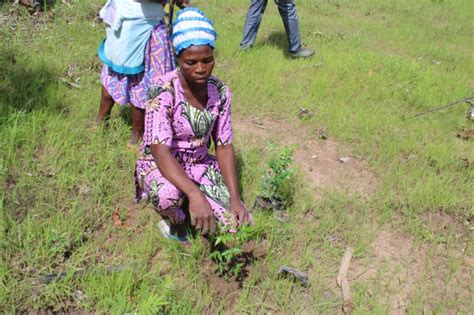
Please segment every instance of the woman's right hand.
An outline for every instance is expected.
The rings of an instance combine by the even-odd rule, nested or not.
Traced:
[[[191,218],[191,225],[195,226],[196,230],[200,230],[201,234],[214,234],[216,229],[216,223],[211,206],[201,191],[198,191],[189,196],[189,210]]]

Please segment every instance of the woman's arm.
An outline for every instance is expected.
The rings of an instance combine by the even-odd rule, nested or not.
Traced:
[[[251,217],[241,200],[238,184],[235,154],[232,143],[233,139],[233,133],[231,123],[231,92],[221,81],[218,86],[221,101],[225,102],[219,107],[219,113],[212,135],[215,146],[217,160],[223,176],[225,185],[227,186],[230,196],[230,210],[236,217],[239,224],[246,224],[251,223]]]
[[[240,192],[239,192],[237,175],[236,160],[234,151],[232,143],[225,145],[216,145],[216,154],[217,160],[223,176],[225,184],[229,190],[230,198],[230,203],[231,207],[230,211],[235,215],[240,225],[241,224],[249,224],[251,220],[250,215],[241,200]]]
[[[204,234],[210,232],[212,235],[215,231],[216,225],[212,209],[209,203],[197,185],[189,179],[183,168],[173,156],[172,156],[168,146],[164,144],[151,144],[151,151],[154,159],[162,175],[188,197],[189,201],[189,210],[191,217],[191,224],[201,231]]]

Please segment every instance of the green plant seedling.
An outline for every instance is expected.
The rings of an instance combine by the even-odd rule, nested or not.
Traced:
[[[288,206],[292,201],[293,187],[294,171],[290,166],[293,161],[293,149],[286,147],[282,147],[277,156],[268,161],[267,163],[269,170],[264,176],[259,196],[257,201],[262,208],[270,208],[278,210]]]
[[[240,275],[245,264],[243,260],[243,255],[244,253],[242,249],[244,243],[250,239],[255,234],[251,226],[241,226],[237,232],[230,232],[228,227],[223,228],[215,238],[213,245],[213,250],[208,257],[217,263],[216,272],[228,279],[232,278],[236,278]]]

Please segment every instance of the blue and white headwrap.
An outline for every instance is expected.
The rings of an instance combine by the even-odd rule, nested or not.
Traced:
[[[196,8],[190,7],[182,10],[178,13],[175,21],[173,24],[173,32],[171,39],[177,55],[179,55],[182,50],[194,45],[208,45],[213,48],[216,48],[214,43],[217,37],[216,33],[213,26],[213,22],[206,17],[203,12]]]

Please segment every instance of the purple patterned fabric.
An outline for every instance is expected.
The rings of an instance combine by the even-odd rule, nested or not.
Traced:
[[[159,77],[167,72],[172,71],[175,67],[175,62],[168,36],[167,26],[162,22],[154,27],[146,48],[145,57],[145,69],[143,73],[132,75],[125,75],[117,73],[104,64],[101,75],[101,81],[103,85],[117,104],[124,105],[129,103],[138,108],[145,109],[147,96],[148,87],[152,85]]]
[[[204,112],[190,105],[185,98],[176,70],[166,74],[159,79],[156,85],[150,87],[145,117],[145,129],[141,155],[138,160],[135,173],[137,188],[137,201],[147,197],[161,215],[168,218],[174,222],[183,222],[185,214],[181,206],[185,196],[171,183],[160,172],[152,157],[150,148],[151,144],[164,144],[170,147],[171,154],[177,159],[190,179],[198,185],[207,198],[214,212],[216,218],[224,225],[236,225],[235,219],[229,211],[230,205],[229,193],[225,185],[215,157],[207,153],[212,141],[218,145],[224,145],[232,143],[233,137],[230,115],[231,94],[227,86],[216,78],[212,76],[208,81],[208,101]]]

